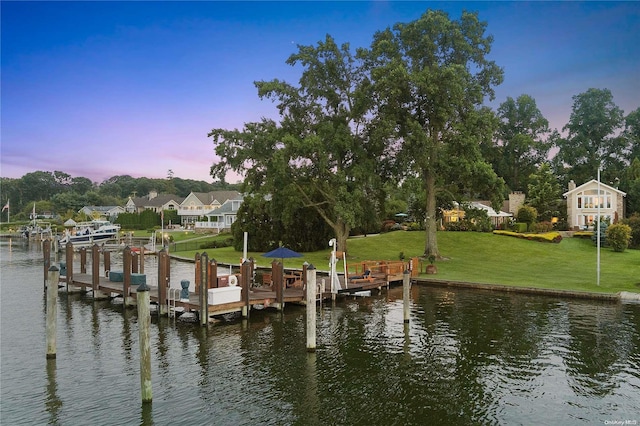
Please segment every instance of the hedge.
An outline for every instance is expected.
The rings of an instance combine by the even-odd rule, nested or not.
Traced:
[[[535,241],[544,242],[559,243],[562,241],[562,237],[559,232],[553,231],[554,232],[539,233],[535,234],[531,233],[520,233],[516,232],[499,230],[496,230],[492,232],[497,235],[502,235],[515,237]]]

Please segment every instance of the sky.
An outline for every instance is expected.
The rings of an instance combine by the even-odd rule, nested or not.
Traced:
[[[347,42],[353,47],[369,47],[374,33],[398,23],[416,20],[428,9],[440,9],[457,20],[463,10],[476,11],[495,40],[489,57],[504,69],[504,82],[495,88],[495,100],[484,102],[495,109],[510,96],[531,95],[552,128],[560,130],[569,121],[574,97],[590,88],[610,89],[616,103],[626,114],[640,107],[640,2],[433,2],[401,1],[315,2],[309,1],[261,2],[55,2],[1,1],[0,177],[18,178],[36,170],[65,172],[74,177],[86,177],[97,183],[116,175],[166,179],[170,169],[177,178],[213,181],[208,171],[216,159],[208,132],[214,128],[242,128],[244,123],[278,117],[274,103],[259,99],[254,81],[278,79],[297,85],[301,69],[284,63],[299,45],[314,45],[329,33],[339,44]]]

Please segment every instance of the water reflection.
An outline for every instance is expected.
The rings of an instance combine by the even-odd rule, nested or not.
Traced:
[[[57,393],[56,368],[56,359],[47,359],[46,362],[47,388],[47,393],[45,405],[46,405],[46,410],[49,414],[48,424],[53,425],[59,424],[58,415],[63,404]]]
[[[636,396],[640,390],[640,306],[440,288],[412,287],[410,324],[403,323],[401,289],[385,292],[379,297],[351,299],[325,304],[318,313],[317,352],[306,352],[305,308],[287,305],[283,313],[271,310],[253,311],[250,319],[206,327],[153,317],[151,333],[154,404],[140,404],[138,339],[135,310],[95,301],[82,294],[61,294],[59,300],[59,338],[57,364],[44,364],[44,325],[40,254],[15,250],[10,261],[1,256],[2,324],[2,382],[0,403],[3,424],[166,424],[171,421],[212,424],[426,424],[513,424],[598,423],[613,419],[637,419],[640,406]],[[41,356],[23,356],[34,348],[42,348]]]

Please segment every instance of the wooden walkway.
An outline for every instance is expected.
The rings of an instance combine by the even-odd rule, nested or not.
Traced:
[[[190,292],[188,301],[180,299],[180,289],[172,288],[167,298],[169,308],[181,308],[186,312],[198,312],[200,308],[199,293]],[[249,306],[259,305],[264,308],[278,303],[276,292],[265,288],[255,287],[249,294]],[[100,276],[97,287],[98,291],[113,297],[114,294],[125,298],[124,283],[111,281],[106,277]],[[208,303],[208,312],[210,316],[241,311],[246,304],[242,295],[240,301],[212,305]],[[93,288],[93,278],[91,274],[73,274],[72,280],[68,284],[85,290]],[[283,303],[301,303],[305,301],[303,289],[296,289],[288,288],[284,290]],[[157,285],[148,285],[152,302],[160,304],[160,297]],[[137,292],[137,286],[131,285],[128,296],[135,301]],[[61,282],[66,283],[66,277],[62,277]],[[323,297],[327,298],[327,293],[323,292]]]
[[[94,299],[123,296],[125,306],[136,305],[138,285],[145,285],[149,290],[150,301],[157,305],[159,315],[177,316],[185,312],[195,312],[203,324],[213,317],[239,311],[247,318],[252,308],[262,309],[269,307],[282,310],[287,303],[306,304],[307,266],[303,265],[303,272],[285,272],[282,263],[276,261],[272,263],[270,273],[263,274],[269,277],[260,288],[252,281],[255,275],[253,260],[245,261],[241,266],[239,274],[219,276],[216,261],[208,259],[206,253],[195,255],[195,281],[187,297],[181,299],[182,289],[170,286],[170,257],[164,249],[158,252],[157,282],[153,285],[147,284],[144,272],[144,251],[136,252],[127,247],[123,250],[122,271],[112,270],[110,252],[101,250],[96,244],[91,249],[81,248],[79,253],[80,261],[80,272],[74,272],[74,250],[66,246],[64,267],[60,272],[60,284],[68,286],[69,291],[92,289]],[[341,289],[333,295],[331,291],[331,279],[317,279],[316,301],[333,298],[340,294],[346,295],[376,289],[389,288],[392,282],[401,283],[406,269],[415,269],[400,261],[376,261],[357,264],[355,273],[369,271],[365,277],[351,276],[339,276]],[[45,281],[50,265],[50,243],[43,245]],[[87,273],[88,259],[91,265],[91,273]],[[235,281],[236,286],[229,286],[230,281]]]

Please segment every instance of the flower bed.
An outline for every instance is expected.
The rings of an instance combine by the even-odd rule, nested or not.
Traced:
[[[554,232],[538,233],[520,233],[516,232],[499,230],[496,230],[492,232],[497,235],[504,235],[535,241],[555,243],[559,243],[562,241],[562,237],[559,232],[553,231]]]

